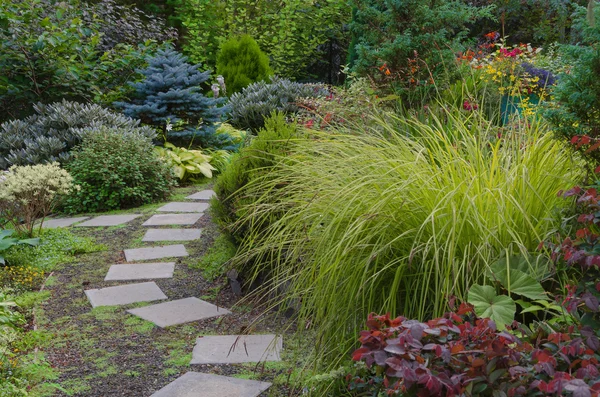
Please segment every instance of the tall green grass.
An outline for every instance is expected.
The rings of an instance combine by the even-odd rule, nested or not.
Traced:
[[[424,121],[389,116],[372,122],[360,131],[342,131],[334,134],[313,132],[308,138],[292,142],[290,152],[267,177],[256,179],[238,193],[258,198],[247,207],[236,226],[250,229],[234,261],[246,265],[245,271],[250,277],[270,280],[255,293],[273,297],[268,303],[293,305],[299,309],[300,321],[317,328],[319,355],[329,362],[346,354],[369,312],[388,312],[422,320],[446,312],[450,296],[465,297],[472,283],[485,283],[485,270],[504,250],[515,253],[530,252],[560,225],[559,211],[567,204],[556,193],[573,185],[582,177],[582,166],[561,143],[553,139],[545,124],[532,121],[510,129],[494,127],[475,113],[467,117],[462,113],[444,112],[441,117],[432,116]]]

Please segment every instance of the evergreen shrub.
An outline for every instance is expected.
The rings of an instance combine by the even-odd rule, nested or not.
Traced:
[[[270,83],[263,81],[252,84],[242,90],[242,92],[233,94],[230,98],[229,104],[231,108],[231,112],[230,116],[232,125],[238,128],[257,131],[265,125],[265,120],[273,111],[282,112],[286,114],[295,113],[299,111],[296,101],[301,98],[314,98],[328,95],[327,89],[320,85],[296,83],[286,79],[274,77]]]
[[[232,38],[223,44],[217,58],[217,73],[223,76],[227,85],[227,90],[231,93],[239,92],[252,83],[259,81],[267,81],[273,73],[269,65],[269,58],[263,53],[254,39],[248,35],[243,35],[236,38]]]
[[[64,100],[50,105],[38,104],[34,106],[35,114],[24,119],[8,121],[0,124],[0,169],[6,169],[12,165],[30,165],[57,161],[63,163],[70,158],[70,150],[76,145],[80,143],[83,137],[91,131],[104,127],[116,128],[125,135],[139,135],[154,139],[156,134],[152,128],[139,126],[139,121],[115,113],[95,104],[83,104]]]
[[[222,116],[227,110],[227,106],[220,106],[225,102],[225,98],[209,98],[203,95],[202,87],[210,78],[210,71],[199,72],[199,65],[192,65],[186,62],[188,58],[169,48],[159,51],[152,57],[148,59],[148,67],[140,72],[144,77],[143,81],[130,83],[134,90],[134,96],[131,101],[115,102],[114,105],[122,110],[125,115],[135,118],[139,118],[145,124],[155,126],[163,132],[165,138],[184,142],[186,147],[191,143],[199,145],[204,148],[215,147],[222,147],[231,145],[226,136],[220,136],[214,135]]]
[[[425,2],[417,0],[401,1],[375,0],[352,0],[351,4],[355,10],[350,28],[354,35],[354,47],[350,50],[355,56],[352,71],[381,82],[382,87],[391,87],[404,95],[404,99],[414,99],[415,92],[418,103],[434,92],[434,87],[441,88],[456,77],[455,55],[467,37],[468,31],[467,24],[489,15],[494,6],[476,7],[467,2],[455,0],[432,2]]]
[[[232,156],[228,165],[216,181],[214,188],[216,196],[211,203],[211,210],[218,225],[236,241],[240,243],[245,235],[245,230],[232,228],[232,226],[240,217],[240,208],[254,201],[255,197],[236,194],[240,189],[258,178],[268,177],[269,171],[279,162],[279,156],[286,154],[286,148],[290,143],[292,139],[300,135],[300,131],[296,124],[287,124],[283,112],[273,112],[270,117],[266,119],[264,128],[259,131],[257,136],[252,139],[251,143]]]
[[[582,143],[577,146],[584,149],[588,158],[596,163],[600,163],[600,152],[592,149],[588,144],[597,147],[596,143],[600,138],[600,79],[597,78],[600,74],[600,27],[593,28],[588,26],[584,33],[585,40],[588,45],[565,47],[565,54],[574,63],[569,73],[563,73],[559,76],[558,83],[553,92],[554,100],[546,110],[545,115],[555,128],[557,135],[564,139],[571,140],[586,136],[585,140],[573,143]]]
[[[65,166],[72,176],[75,182],[80,188],[66,198],[63,207],[66,212],[73,213],[105,211],[142,205],[166,198],[174,184],[172,170],[161,160],[153,149],[152,140],[141,135],[128,134],[120,128],[103,128],[87,135],[73,153],[73,158]]]

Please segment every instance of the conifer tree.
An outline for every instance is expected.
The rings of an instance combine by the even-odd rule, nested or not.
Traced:
[[[255,82],[268,80],[273,73],[269,65],[269,59],[260,49],[256,41],[248,35],[243,35],[237,38],[233,38],[224,43],[221,48],[217,60],[217,73],[224,77],[228,92],[232,93],[239,92],[244,88]]]
[[[208,98],[202,94],[201,85],[207,82],[211,76],[209,71],[202,72],[198,70],[200,65],[192,65],[188,63],[186,57],[171,49],[159,50],[153,57],[148,60],[148,68],[139,71],[145,77],[142,81],[130,84],[135,90],[134,97],[131,102],[114,102],[115,106],[122,109],[123,113],[129,117],[141,119],[142,123],[158,127],[168,140],[197,144],[203,147],[221,147],[226,146],[227,142],[220,142],[223,138],[215,134],[216,128],[227,108],[222,105],[226,98]]]

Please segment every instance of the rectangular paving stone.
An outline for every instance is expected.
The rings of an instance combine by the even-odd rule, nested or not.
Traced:
[[[237,378],[227,377],[219,375],[208,374],[195,372],[188,372],[177,379],[153,394],[149,397],[257,397],[271,386],[271,383]]]
[[[158,214],[154,215],[145,222],[144,221],[143,226],[153,226],[176,225],[192,225],[196,223],[203,215],[203,213],[183,213],[179,214]]]
[[[140,317],[145,320],[150,321],[160,327],[165,327],[204,319],[224,315],[232,313],[226,309],[214,305],[194,297],[182,299],[129,310],[128,312]]]
[[[211,190],[206,190],[198,192],[186,197],[186,199],[195,200],[210,200],[214,195],[215,197],[215,192]]]
[[[85,222],[75,225],[77,227],[90,227],[111,226],[115,226],[123,224],[133,220],[141,216],[140,214],[133,214],[129,215],[105,215],[96,217],[89,220]]]
[[[166,263],[154,263],[132,264],[126,264],[112,265],[109,270],[104,281],[123,280],[157,279],[160,278],[169,278],[173,277],[175,262],[170,262]]]
[[[193,350],[193,354],[191,364],[228,364],[252,362],[280,361],[280,352],[282,348],[282,338],[270,334],[268,335],[241,335],[209,336],[199,337]]]
[[[203,212],[208,209],[209,205],[208,203],[196,202],[171,202],[157,209],[158,212]]]
[[[69,227],[75,223],[83,221],[90,218],[88,217],[73,217],[69,218],[62,218],[46,219],[43,223],[42,228],[47,229],[56,228]]]
[[[124,250],[125,257],[127,262],[164,258],[175,257],[182,257],[189,256],[183,244],[175,244],[177,245],[172,245],[152,247],[131,249]]]
[[[85,292],[93,307],[104,306],[109,306],[124,305],[134,303],[167,299],[167,297],[154,282],[148,282],[144,283],[140,283],[123,285],[98,289],[86,290]]]
[[[163,241],[190,241],[199,239],[201,235],[201,229],[174,229],[148,229],[142,240],[142,241],[146,242]]]

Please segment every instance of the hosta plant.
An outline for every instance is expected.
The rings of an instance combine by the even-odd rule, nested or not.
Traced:
[[[200,150],[192,150],[181,147],[177,147],[171,143],[165,142],[164,147],[156,147],[155,149],[161,158],[172,167],[175,175],[181,182],[185,182],[189,180],[194,180],[202,177],[211,178],[216,168],[210,164],[211,156],[205,154]]]

